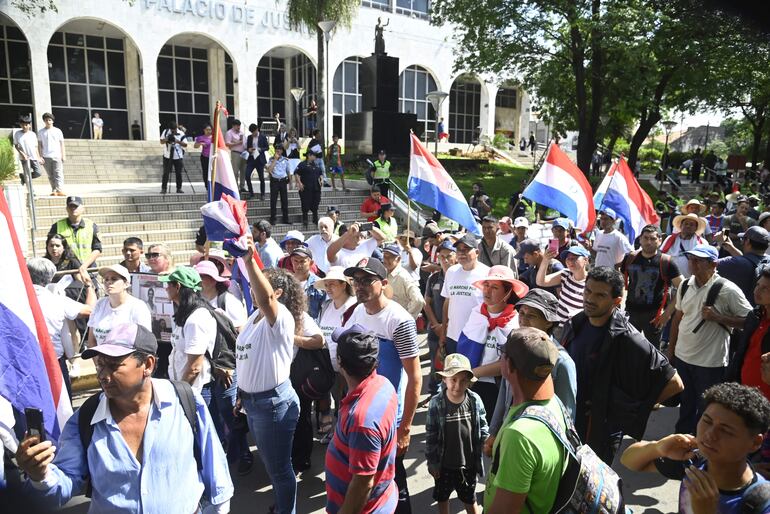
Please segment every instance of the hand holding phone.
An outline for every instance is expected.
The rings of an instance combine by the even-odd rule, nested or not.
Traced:
[[[372,230],[373,226],[373,222],[367,222],[365,223],[361,223],[359,226],[359,231],[362,232],[368,231]]]
[[[36,408],[25,408],[25,417],[27,428],[27,436],[37,436],[40,442],[45,441],[45,432],[43,418],[43,414],[41,410]]]
[[[548,245],[548,249],[553,253],[557,255],[558,255],[559,245],[559,240],[557,239],[549,239]]]

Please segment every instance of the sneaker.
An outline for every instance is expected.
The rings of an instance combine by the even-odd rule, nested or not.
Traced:
[[[332,187],[330,183],[327,180],[325,183],[324,181],[323,187],[329,188]]]
[[[177,189],[176,192],[178,194],[182,194],[185,192],[181,189]]]

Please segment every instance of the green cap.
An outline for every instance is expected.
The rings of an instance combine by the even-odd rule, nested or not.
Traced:
[[[198,272],[191,267],[184,267],[178,267],[171,273],[167,275],[160,275],[157,279],[161,282],[175,282],[183,286],[191,289],[195,291],[201,291],[201,278]]]

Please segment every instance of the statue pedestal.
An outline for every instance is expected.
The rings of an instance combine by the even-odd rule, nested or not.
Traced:
[[[398,112],[399,76],[399,58],[381,54],[374,54],[363,59],[360,70],[360,74],[362,97],[362,111],[377,110],[388,112]]]

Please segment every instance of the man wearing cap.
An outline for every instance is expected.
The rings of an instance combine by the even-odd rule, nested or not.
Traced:
[[[757,268],[763,262],[770,243],[770,235],[765,229],[758,226],[752,226],[744,234],[738,234],[743,246],[740,250],[733,245],[731,240],[725,240],[721,247],[730,255],[718,260],[717,271],[720,276],[734,283],[741,289],[751,305],[754,306],[754,288],[756,284]]]
[[[564,259],[567,255],[563,253],[569,248],[578,244],[578,243],[570,238],[570,232],[572,228],[572,221],[567,218],[559,218],[554,220],[552,224],[551,231],[554,239],[558,239],[558,248],[557,257],[562,264],[567,265]],[[562,256],[566,256],[563,259]]]
[[[80,273],[83,278],[87,275],[86,271],[97,259],[102,252],[102,244],[99,238],[97,225],[92,220],[82,217],[85,209],[81,196],[69,196],[66,200],[67,217],[59,220],[51,226],[48,235],[49,237],[56,234],[62,235],[67,241],[72,251],[81,263]]]
[[[38,148],[39,144],[37,136],[31,129],[31,118],[28,116],[22,116],[19,120],[20,130],[14,132],[13,137],[14,148],[17,150],[22,167],[23,172],[22,179],[22,184],[26,184],[26,180],[30,180],[40,176],[39,164],[42,159]]]
[[[358,303],[344,327],[351,327],[356,324],[363,326],[378,337],[379,341],[378,363],[377,372],[389,380],[398,394],[397,437],[397,451],[395,475],[394,479],[399,490],[399,500],[396,512],[400,514],[407,514],[411,513],[404,458],[409,445],[411,428],[422,385],[416,327],[413,317],[402,307],[385,296],[384,290],[387,285],[387,270],[380,261],[374,258],[369,258],[358,265],[345,269],[345,275],[352,278]]]
[[[378,157],[373,164],[373,185],[379,188],[382,196],[387,198],[389,191],[391,168],[391,163],[386,157],[386,151],[382,148],[378,153]]]
[[[378,245],[383,242],[385,237],[381,231],[374,226],[370,232],[372,237],[366,238],[360,232],[358,223],[353,223],[347,231],[341,236],[330,244],[327,249],[327,254],[328,262],[333,266],[340,266],[347,268],[355,265],[363,259],[370,257],[378,248]]]
[[[390,201],[386,195],[381,194],[380,188],[376,186],[372,186],[370,190],[370,195],[362,203],[360,207],[360,213],[362,217],[365,217],[368,222],[373,222],[379,215],[380,207],[384,204],[390,204]]]
[[[421,239],[421,248],[423,252],[423,260],[421,269],[421,273],[431,274],[441,269],[438,258],[439,248],[442,242],[442,234],[443,232],[436,222],[430,221],[423,228]]]
[[[527,218],[522,216],[523,217],[517,217],[513,222],[513,231],[515,236],[509,243],[515,249],[517,249],[520,242],[528,238],[528,234],[529,222]]]
[[[489,514],[505,514],[516,512],[548,513],[554,504],[559,483],[566,465],[564,447],[554,438],[549,428],[542,422],[516,417],[527,406],[533,404],[546,407],[563,426],[564,414],[559,403],[555,398],[552,372],[558,357],[558,350],[546,333],[534,328],[522,328],[511,333],[503,349],[501,367],[503,376],[510,386],[514,397],[519,403],[510,409],[494,442],[492,466],[488,474],[484,498],[484,513]]]
[[[311,318],[318,319],[323,304],[326,300],[327,296],[325,291],[314,287],[315,282],[319,279],[318,275],[310,269],[314,268],[313,256],[309,249],[303,246],[298,246],[292,250],[288,257],[292,262],[293,274],[306,294],[307,300],[307,311]]]
[[[386,245],[383,249],[383,264],[388,272],[387,278],[389,286],[392,292],[392,300],[406,309],[415,320],[418,317],[425,303],[423,296],[421,295],[418,283],[401,264],[402,255],[401,248],[396,244]]]
[[[316,161],[316,155],[313,151],[309,150],[305,153],[305,160],[298,165],[294,172],[294,179],[300,197],[303,228],[307,229],[308,225],[308,210],[312,213],[313,223],[318,223],[318,207],[320,203],[321,196],[322,170]]]
[[[599,222],[601,230],[596,232],[595,239],[592,246],[592,251],[595,256],[594,266],[618,267],[621,263],[626,255],[634,250],[633,246],[629,243],[628,238],[621,232],[615,228],[615,224],[617,217],[615,211],[609,208],[604,208],[599,214]]]
[[[478,249],[479,255],[478,259],[483,264],[490,267],[497,265],[507,266],[517,273],[517,268],[515,260],[515,251],[512,246],[505,242],[497,235],[498,227],[498,218],[488,215],[482,219],[482,238]]]
[[[279,259],[277,267],[282,269],[286,269],[289,273],[294,273],[293,261],[290,257],[293,251],[297,248],[306,246],[304,234],[302,232],[295,230],[289,230],[286,234],[280,244],[280,247],[284,250],[285,255]],[[318,274],[318,267],[312,262],[310,270],[313,274]]]
[[[86,492],[89,478],[92,491],[90,510],[94,512],[199,512],[206,514],[229,512],[233,488],[225,455],[207,408],[200,394],[189,390],[195,405],[197,432],[193,431],[174,387],[168,380],[151,378],[156,366],[157,341],[150,331],[136,324],[116,325],[102,345],[82,352],[82,359],[94,358],[97,374],[102,390],[90,424],[92,432],[88,448],[82,447],[78,410],[65,424],[56,447],[49,441],[40,442],[37,436],[27,437],[20,445],[16,455],[19,466],[29,477],[28,487],[56,507],[64,506],[73,497]],[[200,470],[195,455],[200,454]]]
[[[539,268],[543,262],[543,251],[539,242],[534,239],[524,239],[519,244],[519,249],[515,257],[520,264],[520,271],[523,267],[523,272],[520,272],[519,279],[527,285],[531,290],[539,287],[536,282],[537,273]],[[547,268],[546,273],[549,274],[563,270],[564,266],[559,260],[553,259],[546,263]],[[557,296],[558,293],[558,286],[551,288],[542,288]]]
[[[486,277],[489,271],[489,267],[479,261],[478,241],[474,235],[467,233],[454,243],[458,263],[447,270],[441,294],[445,299],[443,307],[443,322],[441,328],[436,329],[439,334],[439,345],[445,345],[447,354],[456,353],[458,339],[470,311],[482,303],[483,297],[482,291],[474,287],[473,283]]]
[[[398,397],[391,382],[377,372],[380,341],[377,336],[362,326],[357,324],[347,328],[339,328],[331,335],[337,346],[337,360],[341,374],[347,385],[348,393],[342,400],[339,410],[337,426],[326,454],[325,467],[327,501],[326,513],[393,513],[398,505],[398,490],[394,480],[396,468]]]
[[[396,242],[398,233],[398,226],[395,217],[395,207],[390,203],[386,203],[381,205],[378,212],[379,216],[373,221],[374,226],[378,228],[385,237],[384,242],[388,244]]]
[[[660,348],[661,331],[667,324],[674,312],[675,302],[671,298],[671,292],[680,285],[683,279],[680,270],[671,257],[660,252],[661,234],[659,227],[655,225],[645,225],[639,234],[640,249],[627,255],[620,266],[625,278],[627,293],[625,309],[629,316],[630,323],[640,331],[656,348]]]
[[[547,270],[550,263],[556,256],[550,248],[544,253],[544,261],[537,271],[536,283],[538,287],[549,288],[559,287],[559,307],[558,311],[560,322],[564,323],[582,309],[583,301],[583,295],[590,255],[589,251],[579,244],[567,248],[559,257],[561,261],[565,263],[566,268],[560,271],[548,274]]]
[[[52,190],[51,196],[67,196],[62,190],[64,179],[63,164],[66,157],[63,132],[60,129],[54,126],[54,116],[48,112],[43,114],[44,127],[38,131],[39,149],[40,161],[45,167]]]
[[[514,239],[515,235],[513,231],[512,222],[511,218],[507,216],[503,216],[498,223],[498,237],[508,244]]]
[[[734,213],[725,217],[723,223],[723,227],[730,230],[730,237],[734,246],[739,247],[742,245],[738,235],[747,231],[751,227],[756,225],[757,221],[749,216],[750,206],[748,198],[744,195],[739,195],[736,200],[736,209]]]
[[[336,206],[332,205],[327,208],[326,216],[332,220],[333,224],[333,231],[332,231],[335,236],[340,236],[340,232],[343,227],[347,228],[344,223],[341,222],[339,218],[340,214],[340,209]]]
[[[729,346],[732,329],[743,327],[747,315],[753,308],[737,285],[719,276],[717,269],[718,254],[716,248],[706,244],[701,244],[686,252],[691,275],[676,292],[676,311],[673,317],[668,352],[669,358],[673,359],[686,387],[681,397],[680,414],[676,427],[677,433],[694,433],[695,427],[702,411],[701,396],[705,390],[723,380],[729,357]],[[712,288],[718,288],[716,298],[708,298]]]
[[[693,213],[684,215],[682,214],[675,216],[672,223],[674,233],[666,238],[661,247],[661,252],[669,255],[676,264],[684,278],[690,278],[690,272],[686,252],[698,245],[707,243],[701,236],[705,230],[706,224],[705,219]]]

